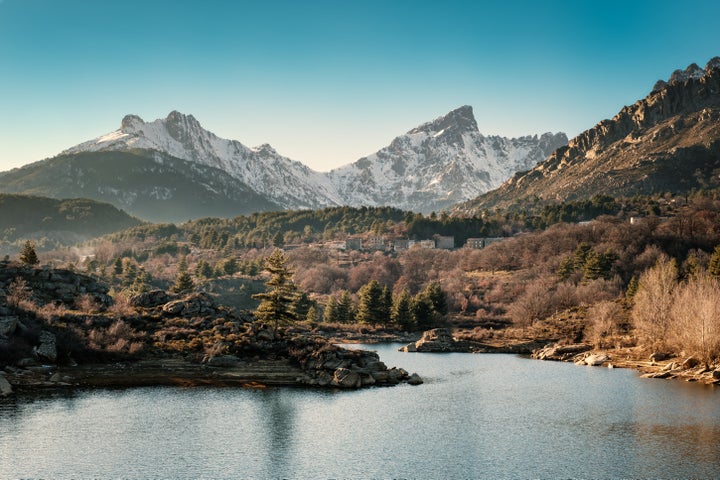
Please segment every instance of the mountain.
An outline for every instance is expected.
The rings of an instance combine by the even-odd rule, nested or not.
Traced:
[[[165,118],[146,123],[136,115],[128,115],[122,120],[121,129],[66,150],[63,154],[70,155],[78,153],[138,150],[157,152],[190,162],[224,171],[231,177],[243,183],[259,194],[270,199],[282,208],[293,209],[316,208],[343,203],[336,196],[334,187],[330,185],[325,175],[314,171],[301,163],[281,156],[269,145],[265,144],[255,148],[249,148],[237,141],[223,139],[204,129],[193,116],[173,111]]]
[[[316,172],[301,163],[284,157],[267,144],[251,149],[237,141],[223,139],[204,129],[194,117],[173,111],[166,118],[147,122],[134,115],[124,117],[119,129],[66,150],[58,156],[0,174],[0,191],[41,195],[59,198],[79,195],[111,203],[143,219],[175,222],[203,216],[229,217],[259,211],[278,209],[312,209],[343,205],[387,206],[428,213],[473,197],[498,186],[516,171],[529,169],[568,139],[563,133],[512,139],[480,135],[471,107],[465,106],[396,138],[388,147],[346,166],[326,173]]]
[[[155,150],[141,150],[132,149],[125,151],[107,151],[67,153],[0,174],[0,188],[6,193],[20,193],[58,198],[83,197],[110,203],[138,217],[155,222],[178,222],[200,217],[215,216],[231,217],[239,214],[280,209],[277,205],[221,170],[197,163],[179,159]]]
[[[346,204],[351,206],[372,205],[391,205],[396,208],[427,213],[445,208],[497,187],[519,170],[527,170],[546,158],[555,149],[567,143],[567,136],[563,133],[515,138],[481,135],[470,106],[463,106],[445,115],[411,130],[407,133],[394,139],[389,146],[350,165],[331,171],[329,176]]]
[[[61,200],[36,196],[0,194],[0,248],[1,255],[17,253],[17,248],[9,248],[13,243],[30,239],[41,242],[40,248],[52,248],[63,245],[69,245],[141,224],[139,219],[133,217],[109,204],[86,199]]]
[[[604,120],[571,140],[568,145],[559,148],[546,160],[527,172],[517,174],[499,188],[454,208],[454,214],[471,215],[495,207],[508,207],[530,201],[563,201],[589,198],[597,194],[624,196],[664,192],[683,193],[695,189],[714,188],[720,185],[720,56],[709,61],[704,69],[692,63],[686,70],[676,70],[668,81],[658,81],[649,95],[630,106],[626,106],[610,120]]]

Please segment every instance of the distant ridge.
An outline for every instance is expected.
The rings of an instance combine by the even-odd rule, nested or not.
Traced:
[[[332,206],[386,206],[427,213],[445,208],[498,186],[517,171],[530,168],[568,140],[564,133],[536,135],[512,139],[496,136],[484,136],[479,132],[471,107],[463,106],[415,128],[393,140],[389,146],[346,166],[324,173],[314,171],[301,163],[284,157],[267,144],[249,149],[238,141],[223,139],[204,129],[193,116],[173,111],[165,118],[147,122],[133,114],[123,118],[119,129],[65,150],[56,157],[0,174],[0,191],[43,195],[58,198],[79,195],[111,203],[147,220],[177,222],[204,216],[228,217],[272,209],[314,209]]]
[[[455,207],[453,213],[459,215],[472,215],[496,207],[520,206],[527,201],[560,201],[589,198],[598,193],[615,196],[666,192],[683,193],[694,189],[720,187],[720,62],[720,56],[709,61],[703,70],[694,63],[684,70],[676,70],[667,81],[658,81],[647,97],[621,109],[611,120],[604,120],[571,140],[568,145],[558,148],[548,159],[529,171],[517,174],[499,188]]]

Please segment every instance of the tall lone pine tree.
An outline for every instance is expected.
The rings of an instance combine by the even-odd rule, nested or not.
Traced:
[[[266,260],[264,269],[270,273],[270,279],[265,283],[266,292],[253,295],[253,298],[260,299],[261,303],[255,312],[255,316],[258,320],[271,323],[276,334],[280,324],[286,324],[298,321],[294,306],[298,296],[296,287],[292,280],[292,271],[287,265],[288,259],[281,250],[276,249]]]

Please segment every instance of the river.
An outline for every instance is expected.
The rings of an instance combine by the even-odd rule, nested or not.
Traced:
[[[686,382],[642,379],[633,371],[529,360],[513,355],[473,354],[417,354],[396,352],[397,345],[375,345],[383,361],[420,373],[427,382],[423,385],[336,392],[286,388],[271,389],[153,388],[44,393],[0,400],[0,478],[143,478],[194,479],[205,478],[399,478],[426,479],[517,478],[720,478],[720,392],[715,388]]]

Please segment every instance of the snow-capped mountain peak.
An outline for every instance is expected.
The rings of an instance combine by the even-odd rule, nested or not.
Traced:
[[[346,166],[327,173],[316,172],[299,162],[284,157],[267,143],[250,149],[238,141],[223,139],[204,129],[193,116],[173,111],[166,117],[148,123],[136,115],[125,115],[119,129],[66,150],[63,154],[105,151],[147,150],[222,170],[285,208],[318,208],[337,205],[369,206],[388,205],[408,210],[426,212],[443,209],[455,203],[469,199],[498,186],[518,171],[529,169],[567,141],[565,134],[545,134],[512,139],[496,136],[486,137],[479,133],[471,106],[462,106],[432,121],[425,123],[394,139],[388,147]]]
[[[427,133],[437,135],[448,132],[478,132],[478,127],[471,106],[466,105],[458,108],[434,120],[421,125],[409,131],[408,134],[410,135],[418,133]]]

